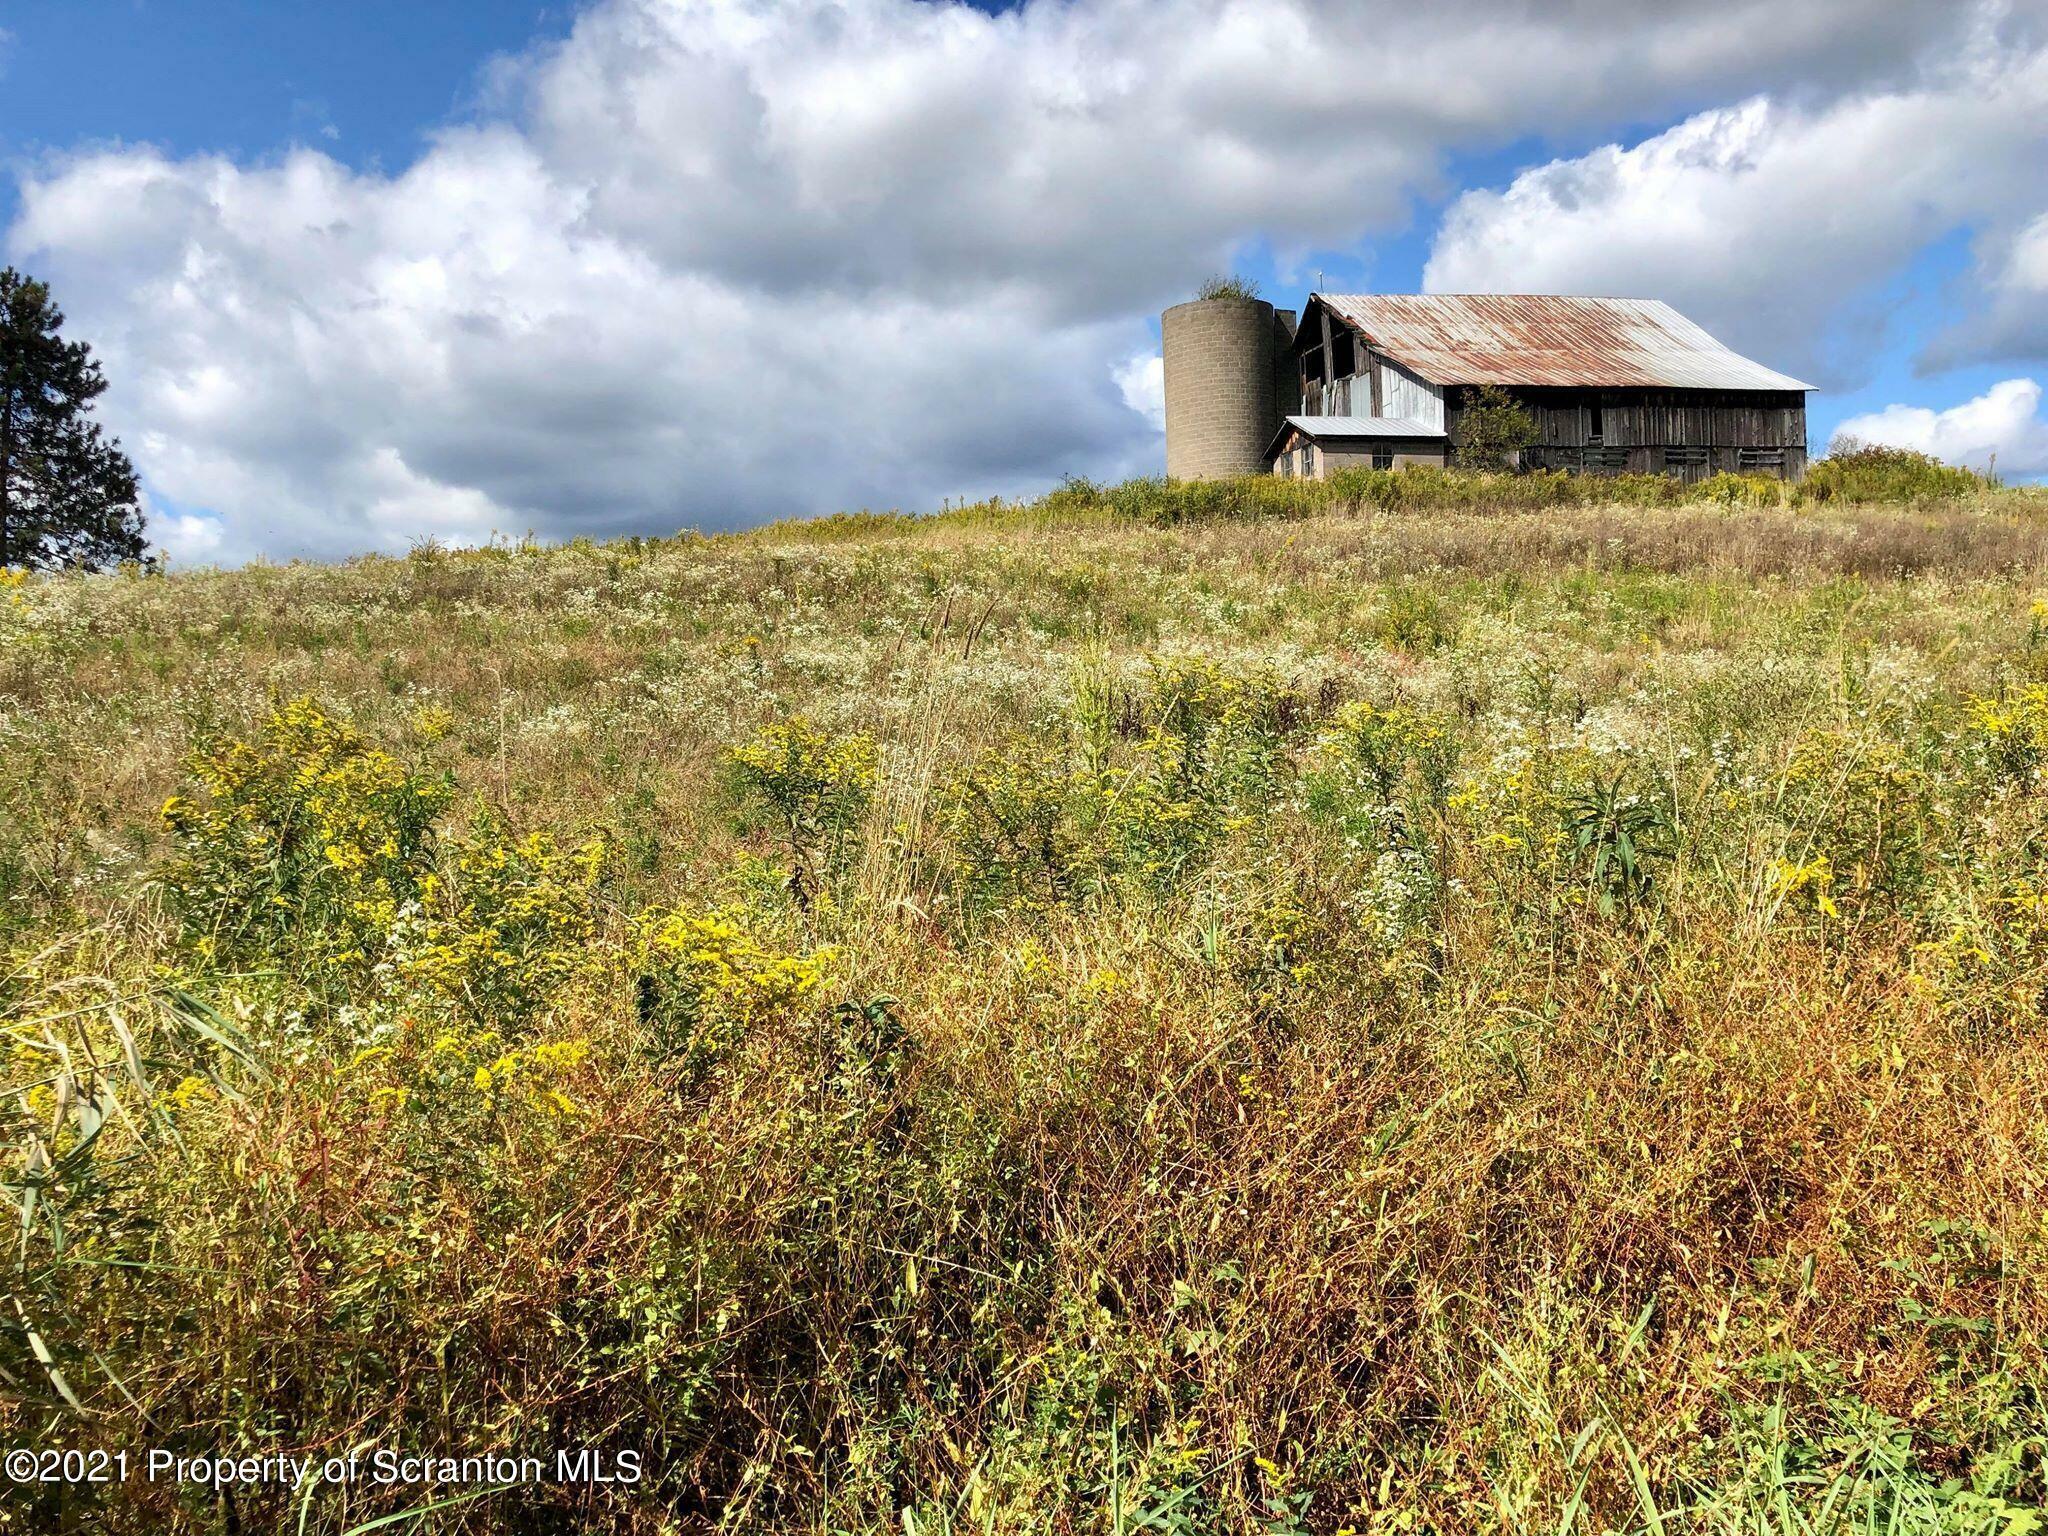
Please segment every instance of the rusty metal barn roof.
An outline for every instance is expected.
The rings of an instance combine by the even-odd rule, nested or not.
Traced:
[[[1315,295],[1336,314],[1356,326],[1375,347],[1429,383],[1578,387],[1650,387],[1808,391],[1812,386],[1738,355],[1661,300],[1531,295]]]

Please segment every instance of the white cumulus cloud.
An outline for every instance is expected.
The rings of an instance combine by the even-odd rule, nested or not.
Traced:
[[[2043,387],[2031,378],[2013,378],[1996,383],[1983,394],[1944,410],[1900,404],[1843,420],[1838,434],[1866,442],[1915,449],[1952,463],[1980,470],[1995,467],[2001,474],[2021,477],[2048,474],[2048,419],[2041,414]]]
[[[1164,379],[1163,357],[1155,353],[1135,356],[1113,369],[1113,376],[1124,403],[1163,431],[1165,422]]]

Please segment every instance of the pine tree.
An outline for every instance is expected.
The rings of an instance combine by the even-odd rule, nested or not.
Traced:
[[[53,303],[47,286],[9,268],[0,271],[0,567],[99,567],[142,556],[144,545],[136,476],[127,455],[88,415],[107,384],[86,343],[61,340],[64,315]]]

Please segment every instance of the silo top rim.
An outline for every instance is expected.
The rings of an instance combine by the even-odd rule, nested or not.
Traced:
[[[1273,305],[1265,299],[1236,296],[1220,296],[1215,298],[1190,300],[1170,307],[1164,311],[1162,315],[1170,315],[1183,310],[1221,306],[1248,306],[1273,312]]]

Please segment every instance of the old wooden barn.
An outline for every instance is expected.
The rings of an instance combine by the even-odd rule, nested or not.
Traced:
[[[1343,466],[1446,462],[1457,438],[1460,414],[1479,385],[1498,385],[1531,413],[1540,436],[1521,456],[1522,467],[1594,472],[1667,473],[1692,481],[1725,470],[1799,478],[1806,466],[1805,383],[1735,353],[1667,304],[1652,300],[1510,295],[1310,295],[1290,344],[1298,409],[1278,412],[1264,459],[1276,473],[1321,476]]]

